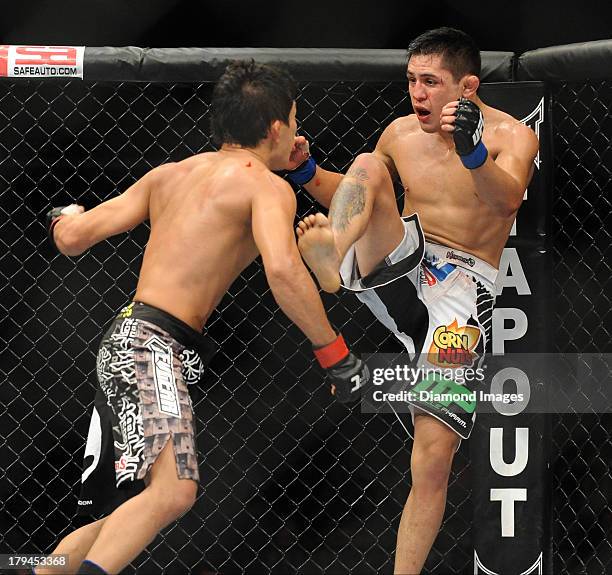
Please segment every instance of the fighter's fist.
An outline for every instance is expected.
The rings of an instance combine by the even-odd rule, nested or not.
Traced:
[[[309,182],[314,176],[316,172],[316,161],[310,156],[309,147],[309,143],[304,136],[296,136],[286,169],[288,170],[287,177],[291,182],[299,185],[303,185]]]
[[[465,167],[469,169],[474,169],[483,165],[487,158],[488,152],[482,141],[484,126],[484,119],[480,108],[473,102],[467,99],[462,98],[458,103],[455,113],[455,118],[453,136],[456,151]]]
[[[447,103],[443,108],[441,112],[440,122],[441,128],[444,131],[452,133],[455,129],[455,124],[457,108],[459,104],[458,100]]]
[[[369,381],[370,375],[367,365],[360,359],[349,351],[342,336],[338,336],[333,342],[321,348],[315,349],[314,352],[320,364],[327,372],[331,385],[331,392],[340,403],[347,403],[359,399],[360,395],[360,389]]]
[[[367,365],[363,361],[350,352],[346,358],[333,367],[327,369],[328,376],[331,382],[331,392],[340,403],[347,403],[360,399],[360,389],[369,381],[370,375]]]
[[[288,170],[293,170],[297,168],[310,158],[309,143],[307,139],[303,136],[296,136],[295,138],[293,147],[289,158],[289,162],[286,168]]]
[[[66,206],[54,207],[46,213],[46,223],[48,235],[48,238],[55,251],[59,252],[54,236],[54,228],[59,221],[66,216],[73,216],[81,214],[85,211],[83,206],[75,204],[73,204]]]

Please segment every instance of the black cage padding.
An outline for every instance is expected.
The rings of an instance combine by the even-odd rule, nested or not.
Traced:
[[[87,47],[85,51],[84,70],[84,79],[95,81],[190,82],[216,81],[229,62],[236,59],[252,59],[261,63],[281,65],[287,68],[298,81],[390,81],[402,81],[406,75],[406,50],[358,49],[307,49],[293,48],[289,49],[255,48],[171,48],[167,49],[127,47],[123,48],[97,47]],[[482,52],[482,78],[484,82],[511,81],[513,52]]]
[[[566,82],[588,80],[608,80],[612,74],[612,40],[595,41],[543,48],[524,53],[517,58],[516,80],[538,80],[552,82]]]

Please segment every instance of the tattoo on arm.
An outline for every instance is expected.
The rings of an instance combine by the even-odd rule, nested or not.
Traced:
[[[355,167],[351,167],[340,183],[333,197],[329,212],[333,228],[342,231],[346,230],[352,218],[362,213],[365,207],[365,201],[366,187],[364,183],[369,179],[367,172],[364,168]]]

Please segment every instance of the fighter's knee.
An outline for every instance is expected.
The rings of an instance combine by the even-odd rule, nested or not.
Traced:
[[[364,170],[370,183],[375,185],[390,182],[390,176],[387,168],[383,161],[373,153],[360,153],[355,159],[347,175],[350,175],[352,169],[357,177],[358,175],[357,170]]]
[[[172,505],[174,513],[178,518],[191,509],[195,503],[197,494],[197,485],[195,481],[189,480],[179,480],[177,488],[173,490],[172,499]]]
[[[152,492],[154,503],[154,508],[161,524],[165,525],[176,520],[189,511],[195,503],[197,494],[197,484],[191,480],[180,480],[167,489],[153,489]]]
[[[447,486],[457,442],[450,440],[438,440],[414,445],[411,460],[411,470],[413,485],[414,488],[437,490],[444,488]]]

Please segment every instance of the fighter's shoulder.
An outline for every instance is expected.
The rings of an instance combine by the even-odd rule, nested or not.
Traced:
[[[380,136],[377,146],[377,150],[383,152],[392,157],[397,144],[413,137],[418,134],[419,128],[418,121],[415,114],[408,115],[397,118],[388,125]]]
[[[165,183],[172,179],[176,176],[178,163],[170,162],[155,167],[145,174],[140,181],[146,185],[148,189],[153,190],[160,187],[163,187]]]
[[[489,127],[496,139],[498,139],[502,142],[513,143],[520,142],[526,144],[538,145],[538,140],[534,131],[524,123],[505,112],[494,108],[489,108],[489,118],[485,117],[485,127]]]
[[[293,198],[295,195],[291,186],[287,180],[280,176],[268,170],[266,173],[262,174],[262,179],[267,179],[269,187],[277,193],[281,194],[285,196],[289,195]]]
[[[209,157],[207,159],[208,153],[203,153],[192,156],[176,162],[168,162],[160,165],[153,169],[150,173],[155,175],[155,178],[161,181],[172,179],[191,173],[195,169],[210,162]]]
[[[267,203],[279,204],[291,208],[296,206],[296,198],[292,188],[286,180],[269,170],[262,170],[253,175],[249,180],[254,192],[253,198],[258,204]]]
[[[267,178],[268,182],[267,188],[268,190],[268,194],[277,198],[285,205],[289,207],[295,207],[297,203],[296,197],[292,187],[287,180],[272,172],[268,171],[262,178]]]
[[[384,131],[384,135],[391,137],[399,137],[411,135],[419,132],[419,123],[416,114],[411,114],[406,116],[402,116],[395,119],[388,125]]]

